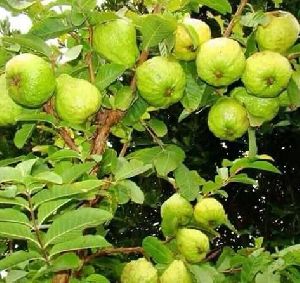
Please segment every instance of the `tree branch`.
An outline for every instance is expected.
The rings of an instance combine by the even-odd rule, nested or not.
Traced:
[[[241,0],[239,5],[237,9],[235,14],[233,16],[223,35],[224,37],[228,37],[230,36],[235,23],[237,18],[242,15],[242,13],[245,7],[248,2],[248,0]]]

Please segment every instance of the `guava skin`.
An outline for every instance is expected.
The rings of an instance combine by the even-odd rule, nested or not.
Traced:
[[[277,97],[273,98],[262,98],[251,95],[250,95],[244,87],[237,87],[231,92],[230,96],[234,98],[242,104],[246,109],[250,115],[260,119],[264,122],[267,121],[271,121],[278,113],[280,107],[279,104],[279,100]]]
[[[174,194],[162,204],[161,209],[162,225],[161,223],[162,230],[165,236],[174,236],[176,233],[179,225],[184,225],[188,224],[191,219],[193,215],[193,208],[189,201],[177,194],[178,193]]]
[[[160,283],[193,283],[192,278],[184,263],[180,260],[174,260],[164,272],[160,278]]]
[[[214,38],[202,44],[200,48],[196,59],[197,71],[200,78],[205,81],[211,85],[216,86],[226,86],[232,83],[240,78],[245,68],[245,64],[246,60],[243,51],[238,42],[232,39],[226,38]]]
[[[16,103],[29,108],[38,108],[47,101],[49,100],[55,90],[56,84],[54,73],[50,64],[41,58],[35,55],[26,53],[15,56],[6,63],[6,79],[8,92],[10,96]]]
[[[58,115],[61,119],[70,123],[75,124],[81,124],[85,122],[90,116],[96,113],[99,109],[101,105],[102,97],[100,93],[97,88],[86,80],[74,78],[66,74],[61,74],[57,79],[57,89],[55,99],[55,108]]]
[[[194,217],[197,223],[201,224],[208,227],[215,228],[223,224],[227,221],[227,217],[223,206],[220,202],[213,198],[203,198],[205,199],[201,199],[199,202],[198,201],[194,208]]]
[[[182,24],[179,24],[176,30],[175,38],[175,42],[174,53],[176,58],[180,60],[188,61],[196,59],[198,47],[202,45],[205,42],[211,39],[211,31],[209,26],[204,22],[200,20],[191,18],[185,18]],[[193,33],[197,36],[198,41],[196,46],[194,46],[193,41],[189,33],[189,29],[193,29]]]
[[[205,234],[198,230],[194,229],[190,229],[184,228],[177,231],[176,238],[177,247],[180,253],[184,256],[186,260],[192,263],[196,263],[200,262],[205,258],[207,253],[209,250],[209,240],[207,236]]]
[[[17,123],[16,119],[24,110],[24,108],[17,104],[12,100],[8,94],[6,86],[6,79],[4,74],[0,76],[0,109],[2,109],[0,112],[0,126],[9,126],[14,125]]]
[[[186,79],[185,74],[180,64],[174,59],[158,56],[152,58],[148,60],[138,67],[136,71],[137,85],[138,90],[141,96],[152,106],[165,108],[179,101],[183,96],[186,83]]]
[[[97,52],[106,59],[111,62],[123,65],[129,68],[134,65],[138,56],[139,52],[136,41],[136,31],[134,25],[128,21],[121,19],[117,19],[98,25],[95,29],[93,35],[93,45],[96,52]]]
[[[227,97],[222,97],[212,106],[209,112],[208,117],[208,125],[211,132],[217,137],[223,140],[232,141],[244,135],[247,130],[249,126],[249,122],[246,109],[237,101],[235,99]]]
[[[268,50],[280,53],[284,53],[287,49],[294,45],[298,37],[300,30],[300,26],[298,21],[291,13],[283,11],[275,11],[266,13],[267,21],[267,25],[261,25],[257,28],[256,35],[256,40],[259,46],[259,50]]]
[[[121,283],[157,283],[158,281],[158,276],[157,271],[153,265],[148,261],[144,258],[139,258],[141,259],[131,261],[125,265],[125,266],[122,272],[121,279]]]
[[[270,51],[264,51],[255,53],[248,58],[246,62],[246,67],[244,72],[242,76],[242,80],[248,92],[258,97],[267,98],[277,97],[287,86],[292,74],[292,69],[288,59],[278,53]]]

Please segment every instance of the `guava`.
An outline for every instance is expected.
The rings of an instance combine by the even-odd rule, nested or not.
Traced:
[[[160,283],[191,283],[193,282],[191,276],[184,263],[180,260],[174,260],[164,272],[160,278]]]
[[[174,236],[177,230],[179,225],[184,225],[188,224],[191,219],[193,215],[193,208],[189,201],[188,201],[177,193],[174,194],[162,204],[161,209],[162,225],[162,230],[165,236]]]
[[[43,59],[33,54],[25,53],[16,56],[9,60],[6,65],[6,78],[8,93],[15,102],[23,106],[30,108],[38,108],[48,100],[52,95],[55,89],[56,85],[54,73],[50,64]]]
[[[223,224],[227,221],[227,216],[224,209],[222,204],[220,202],[213,198],[204,198],[197,202],[197,203],[194,208],[194,217],[197,223],[201,224],[208,227],[215,228]]]
[[[152,106],[165,108],[179,101],[183,96],[184,91],[186,83],[186,78],[183,69],[179,63],[175,59],[164,57],[159,56],[151,58],[138,67],[136,71],[137,85],[138,90],[140,95]]]
[[[245,56],[242,49],[237,41],[227,38],[215,38],[209,40],[202,44],[200,48],[196,59],[197,71],[200,78],[210,84],[214,86],[224,86],[228,85],[232,83],[240,78],[245,68]]]
[[[174,49],[175,57],[180,60],[190,61],[195,59],[197,54],[198,47],[211,38],[211,31],[209,26],[204,22],[200,20],[191,18],[184,18],[183,23],[179,24],[176,30],[175,39],[175,45]]]
[[[118,19],[99,24],[95,29],[93,35],[93,45],[96,52],[97,52],[106,59],[111,62],[123,65],[128,67],[128,68],[132,67],[135,63],[139,53],[136,41],[136,31],[134,25],[130,22],[126,20],[122,19]]]
[[[186,260],[192,263],[196,263],[200,262],[205,258],[207,253],[209,250],[209,240],[207,236],[202,232],[198,230],[194,229],[189,229],[185,228],[183,229],[179,229],[176,235],[176,241],[177,247],[180,253],[184,256]]]
[[[288,59],[278,53],[270,51],[264,51],[255,53],[248,58],[246,62],[246,67],[244,72],[242,76],[242,80],[249,93],[250,93],[258,97],[264,97],[266,98],[277,97],[287,86],[292,74],[292,69]]]
[[[58,115],[61,119],[70,123],[75,124],[81,124],[85,122],[90,116],[96,113],[99,109],[101,105],[102,97],[100,93],[97,88],[86,80],[74,78],[66,74],[61,74],[57,79],[57,89],[55,99],[55,108]]]
[[[17,121],[16,122],[16,118],[24,111],[24,108],[17,104],[12,100],[8,94],[6,86],[6,79],[4,74],[0,76],[0,109],[2,109],[0,112],[0,126],[6,126],[15,125]]]
[[[131,261],[125,265],[121,275],[121,283],[156,283],[158,282],[158,278],[157,271],[153,265],[148,261],[144,258],[139,258],[141,259]]]
[[[237,101],[235,99],[227,97],[222,97],[212,106],[209,112],[208,117],[208,125],[211,132],[217,137],[221,139],[226,140],[232,141],[244,135],[247,130],[249,126],[249,122],[246,109]]]
[[[256,40],[259,46],[260,50],[268,50],[276,52],[283,53],[295,43],[298,37],[300,30],[300,26],[298,21],[291,13],[284,11],[274,11],[265,13],[267,21],[265,25],[259,25],[256,32]]]
[[[237,87],[231,92],[230,96],[234,98],[242,104],[243,104],[246,109],[250,115],[261,120],[263,122],[267,121],[271,121],[278,113],[279,109],[279,100],[277,97],[273,98],[263,98],[250,95],[244,87]]]

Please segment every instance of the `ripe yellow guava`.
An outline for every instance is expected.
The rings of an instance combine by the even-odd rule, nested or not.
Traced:
[[[58,115],[61,119],[70,123],[75,124],[80,124],[84,123],[87,119],[98,111],[101,105],[102,97],[100,93],[97,88],[86,80],[74,78],[66,74],[61,74],[57,79],[57,89],[55,97],[55,108]]]
[[[122,19],[118,19],[99,24],[95,29],[93,35],[93,45],[96,52],[97,52],[106,59],[111,62],[123,65],[128,67],[128,68],[132,67],[135,63],[139,53],[136,41],[136,31],[134,25],[130,22],[126,20]]]
[[[278,114],[279,108],[279,100],[277,97],[273,98],[263,98],[250,95],[244,87],[236,87],[230,94],[230,96],[234,98],[242,104],[246,109],[250,115],[260,120],[262,121],[260,122],[270,121]]]
[[[38,108],[48,100],[52,95],[55,89],[56,85],[54,73],[50,64],[43,59],[33,54],[25,53],[16,56],[9,60],[6,65],[6,79],[8,92],[10,96],[16,103],[29,108]]]
[[[189,201],[188,201],[177,193],[174,194],[162,204],[161,209],[162,225],[161,223],[162,230],[165,236],[173,236],[177,232],[178,226],[188,224],[191,219],[193,215],[193,208]]]
[[[203,43],[200,48],[196,59],[197,71],[200,78],[210,84],[214,86],[224,86],[228,85],[232,83],[240,78],[244,70],[245,66],[245,57],[243,51],[238,42],[232,39],[224,38],[214,38]]]
[[[17,121],[16,122],[16,118],[24,111],[24,108],[17,104],[12,100],[8,94],[6,86],[6,79],[4,74],[0,76],[0,109],[2,109],[0,112],[0,126],[6,126],[15,125]]]
[[[179,24],[176,30],[175,39],[174,53],[176,58],[180,60],[190,61],[195,59],[197,54],[198,47],[211,38],[211,31],[209,26],[204,22],[200,20],[187,17],[188,18],[184,18],[183,23]]]
[[[207,236],[205,234],[198,230],[194,229],[189,229],[185,228],[183,229],[179,229],[176,235],[176,241],[177,247],[180,253],[184,256],[186,260],[192,263],[196,263],[200,262],[205,258],[207,253],[209,250],[209,240]]]
[[[291,13],[284,11],[273,11],[266,13],[267,21],[267,25],[261,25],[257,28],[256,35],[256,40],[259,46],[260,50],[268,50],[276,52],[283,53],[295,43],[298,37],[300,30],[300,26],[298,21]]]
[[[159,56],[151,58],[138,67],[136,71],[137,85],[138,90],[140,95],[152,106],[165,108],[177,102],[182,98],[184,91],[186,83],[186,78],[183,69],[179,63],[175,59],[164,57]]]
[[[204,198],[197,202],[197,203],[194,208],[194,217],[197,223],[208,227],[215,228],[219,226],[227,221],[227,216],[224,209],[222,204],[220,202],[213,198]]]
[[[156,283],[158,282],[158,278],[157,271],[153,265],[148,261],[144,258],[139,258],[141,259],[131,261],[125,265],[125,266],[122,272],[121,279],[121,283]]]
[[[211,132],[217,137],[221,139],[226,140],[232,141],[244,135],[247,130],[249,126],[249,122],[246,109],[236,100],[232,98],[226,97],[222,97],[212,106],[209,112],[208,117],[208,125]]]
[[[258,97],[264,97],[266,98],[277,97],[287,86],[292,74],[292,69],[288,59],[278,53],[270,51],[264,51],[255,53],[248,58],[246,62],[246,67],[244,72],[242,76],[242,80],[249,93],[250,93]]]
[[[160,278],[160,283],[193,283],[192,278],[183,261],[179,260],[174,260],[168,267],[164,272]]]

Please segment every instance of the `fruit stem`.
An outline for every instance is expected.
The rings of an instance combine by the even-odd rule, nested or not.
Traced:
[[[256,137],[256,133],[255,128],[251,127],[249,127],[248,132],[248,142],[249,146],[248,157],[252,158],[256,156],[257,154],[257,148]]]
[[[239,5],[237,9],[235,14],[233,16],[225,31],[223,35],[225,37],[229,37],[231,34],[233,28],[235,24],[236,20],[242,13],[244,9],[248,2],[248,0],[241,0]]]

